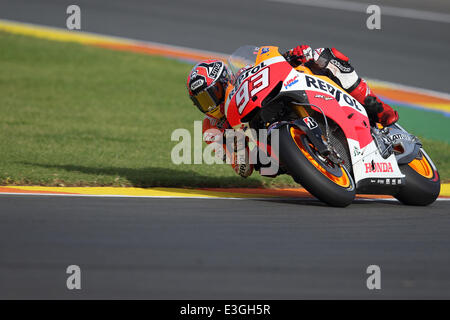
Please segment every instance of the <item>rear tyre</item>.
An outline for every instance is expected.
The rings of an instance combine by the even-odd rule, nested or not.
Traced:
[[[299,183],[314,196],[320,200],[332,206],[341,207],[347,206],[354,200],[355,194],[355,184],[351,175],[343,165],[338,166],[323,158],[317,153],[304,132],[295,126],[291,125],[285,125],[279,129],[279,142],[280,140],[279,151],[280,159],[284,166],[297,183]]]
[[[395,197],[397,199],[405,205],[425,206],[434,202],[440,193],[440,180],[438,172],[428,155],[421,149],[419,157],[407,164],[400,165],[399,167],[402,173],[405,174],[405,184],[400,191]]]

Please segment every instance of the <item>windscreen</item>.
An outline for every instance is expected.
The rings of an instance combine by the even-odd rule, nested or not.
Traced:
[[[239,48],[229,56],[228,60],[228,64],[233,75],[234,80],[241,69],[246,68],[255,64],[256,59],[259,47],[250,45],[246,45]]]

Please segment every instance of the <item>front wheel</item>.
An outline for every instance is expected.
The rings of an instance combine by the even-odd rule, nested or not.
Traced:
[[[436,168],[428,155],[421,149],[417,158],[407,164],[400,165],[399,167],[402,173],[405,174],[405,184],[396,196],[394,197],[403,203],[409,205],[425,206],[434,202],[440,193],[440,180],[438,172]]]
[[[354,200],[355,194],[355,184],[352,177],[344,165],[337,165],[320,155],[315,149],[304,132],[295,126],[286,125],[280,128],[280,134],[279,138],[280,142],[279,147],[280,160],[288,171],[295,181],[299,183],[314,196],[320,200],[332,206],[343,207],[347,206]]]

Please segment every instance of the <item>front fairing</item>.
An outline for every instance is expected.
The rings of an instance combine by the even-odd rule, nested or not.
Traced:
[[[277,47],[266,46],[260,47],[246,46],[240,48],[233,53],[228,60],[229,66],[233,74],[232,76],[233,82],[227,92],[225,104],[225,113],[228,121],[232,127],[239,127],[242,123],[242,119],[256,108],[261,108],[264,100],[271,91],[276,87],[282,85],[283,81],[293,69],[290,65],[279,52]]]

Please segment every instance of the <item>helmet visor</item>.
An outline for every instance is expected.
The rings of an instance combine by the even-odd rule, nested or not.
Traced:
[[[212,110],[216,107],[222,102],[223,94],[223,90],[218,90],[216,87],[212,86],[200,92],[196,95],[191,97],[192,100],[201,112],[206,113]]]

